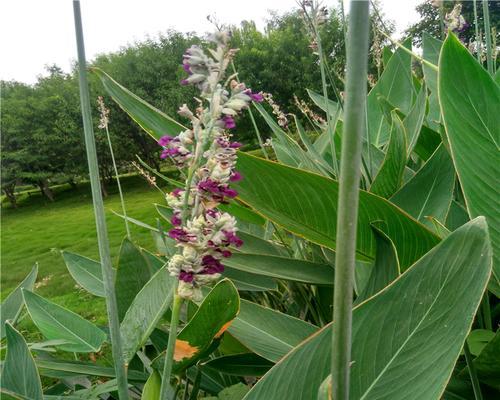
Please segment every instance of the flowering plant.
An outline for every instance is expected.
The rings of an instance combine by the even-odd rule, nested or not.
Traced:
[[[236,81],[236,74],[231,75],[222,83],[227,69],[237,50],[228,47],[230,36],[227,32],[218,32],[209,38],[216,45],[216,49],[209,49],[209,56],[198,46],[191,46],[184,55],[183,67],[189,76],[181,81],[181,85],[195,85],[200,91],[199,105],[193,113],[185,103],[179,110],[179,114],[190,121],[192,127],[173,137],[166,135],[159,139],[158,144],[163,147],[162,158],[170,158],[179,169],[187,170],[185,185],[182,189],[178,188],[167,194],[166,201],[173,210],[171,221],[173,226],[168,235],[177,242],[179,252],[170,259],[168,266],[170,274],[179,278],[178,295],[183,298],[197,300],[201,299],[201,286],[217,280],[225,268],[220,260],[232,256],[228,246],[240,247],[243,243],[237,235],[236,219],[228,213],[220,211],[218,206],[237,196],[237,192],[229,184],[243,178],[236,169],[237,149],[242,145],[231,140],[230,130],[236,127],[235,119],[252,101],[260,102],[264,99],[261,93],[254,93],[243,84]]]

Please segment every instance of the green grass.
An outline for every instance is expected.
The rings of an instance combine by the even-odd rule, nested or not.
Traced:
[[[81,184],[75,190],[62,186],[56,188],[56,200],[53,204],[37,193],[23,194],[19,199],[19,209],[12,209],[4,201],[2,205],[1,228],[1,262],[2,270],[1,279],[2,299],[11,292],[27,274],[35,263],[39,264],[38,286],[37,293],[97,323],[105,323],[105,306],[104,299],[97,298],[76,287],[75,282],[69,274],[60,254],[60,250],[68,250],[97,260],[99,259],[92,202],[89,184]],[[158,215],[154,207],[154,203],[164,203],[163,197],[157,189],[149,187],[143,179],[137,176],[128,176],[122,180],[128,215],[154,226]],[[111,252],[115,266],[121,242],[125,236],[124,220],[113,214],[112,210],[121,213],[121,207],[116,185],[109,187],[109,196],[104,199]],[[139,245],[154,251],[154,247],[150,231],[131,224],[132,239]]]

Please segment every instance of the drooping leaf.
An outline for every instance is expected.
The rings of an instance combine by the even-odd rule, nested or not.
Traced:
[[[266,359],[253,353],[243,353],[241,354],[237,354],[227,355],[212,359],[202,364],[204,368],[209,368],[225,374],[239,376],[254,376],[259,377],[264,375],[274,364]]]
[[[316,263],[299,259],[255,254],[235,253],[229,258],[224,260],[224,264],[236,269],[247,272],[276,278],[313,284],[326,285],[333,285],[334,269],[329,265]]]
[[[397,205],[407,212],[417,220],[433,229],[433,226],[426,216],[431,216],[444,223],[452,200],[453,189],[455,184],[455,172],[452,160],[444,146],[440,145],[433,155],[422,167],[411,180],[406,183],[403,187],[390,198],[391,202]]]
[[[395,281],[375,296],[357,306],[353,311],[352,348],[352,363],[350,383],[350,399],[419,400],[436,400],[440,398],[458,357],[487,283],[491,268],[491,251],[485,218],[478,218],[454,232],[418,261]],[[244,400],[283,398],[289,400],[314,399],[319,386],[330,372],[331,343],[332,325],[330,324],[298,346],[264,376],[253,388]]]
[[[438,129],[440,118],[440,109],[438,95],[438,72],[434,69],[424,63],[422,65],[426,84],[430,91],[429,102],[429,112],[427,116],[427,123],[431,129],[436,130]],[[424,32],[422,40],[423,44],[423,58],[433,64],[438,65],[441,48],[443,42]]]
[[[228,279],[224,279],[217,284],[209,293],[205,298],[193,317],[177,336],[176,344],[174,354],[174,362],[173,369],[174,373],[178,373],[192,365],[209,350],[214,341],[218,339],[232,323],[239,311],[240,305],[240,301],[238,293],[234,285]],[[164,353],[163,353],[152,362],[156,369],[162,369],[164,362]]]
[[[390,138],[389,143],[384,160],[377,174],[374,178],[369,191],[384,198],[388,198],[400,188],[407,159],[407,155],[406,151],[407,147],[406,131],[401,120],[395,111],[391,111],[392,124],[390,132]]]
[[[375,264],[372,267],[370,276],[363,290],[356,300],[357,305],[358,304],[379,292],[397,278],[400,274],[400,269],[396,250],[392,242],[383,232],[383,231],[377,228],[377,223],[371,228],[373,228],[377,243]]]
[[[277,284],[275,280],[267,276],[259,275],[232,268],[225,265],[223,276],[230,279],[240,291],[260,291],[277,290]]]
[[[160,374],[154,369],[144,386],[141,397],[141,400],[160,400],[161,378]]]
[[[120,329],[122,340],[122,349],[124,356],[125,362],[129,362],[135,354],[138,349],[144,344],[153,330],[172,302],[175,278],[170,275],[166,265],[156,272],[136,296],[127,311],[121,324]]]
[[[424,120],[426,111],[427,97],[427,89],[425,83],[421,88],[418,94],[414,104],[407,115],[403,120],[403,124],[407,135],[407,153],[411,154],[418,140]]]
[[[336,116],[339,112],[339,103],[330,99],[325,100],[325,96],[307,88],[307,93],[316,106],[318,107],[326,113],[327,107],[331,116]]]
[[[119,318],[121,322],[135,297],[149,280],[151,276],[150,268],[139,248],[126,238],[123,241],[120,250],[115,282],[115,287]]]
[[[106,334],[90,322],[84,319],[80,316],[28,290],[23,289],[23,295],[26,306],[33,322],[45,337],[49,340],[56,340],[63,339],[67,343],[56,346],[61,350],[73,352],[97,352],[106,338]]]
[[[2,378],[0,384],[2,391],[6,390],[14,395],[24,399],[37,400],[42,400],[43,398],[41,381],[34,360],[22,335],[8,322],[5,325],[5,332],[7,340],[7,350],[4,363],[3,362]]]
[[[79,285],[92,294],[99,297],[105,297],[105,293],[101,266],[100,262],[95,261],[89,258],[71,252],[63,251],[62,254],[64,260],[67,268],[73,278]]]
[[[92,363],[74,361],[51,359],[47,360],[45,359],[37,358],[36,363],[40,371],[40,374],[44,376],[57,378],[86,375],[114,378],[116,375],[113,367],[106,367]],[[139,371],[128,369],[127,373],[129,381],[137,381],[144,382],[148,379],[148,375],[141,371]]]
[[[235,186],[239,193],[239,198],[259,213],[270,219],[276,224],[297,235],[313,242],[335,250],[338,186],[338,182],[321,176],[285,166],[241,153],[239,155],[238,168],[245,175],[245,180]],[[357,244],[357,256],[365,260],[373,260],[375,256],[375,239],[370,224],[375,221],[385,221],[386,225],[384,232],[393,242],[396,247],[402,271],[433,247],[440,240],[432,232],[386,200],[365,191],[360,191],[360,207],[358,221]]]
[[[255,353],[271,361],[276,362],[307,337],[317,331],[317,327],[308,323],[280,312],[256,304],[245,300],[241,300],[241,305],[240,312],[229,328],[229,333],[237,339],[246,347]]]
[[[384,118],[383,113],[378,102],[378,97],[383,96],[393,105],[407,115],[412,105],[415,90],[413,84],[411,73],[411,56],[399,47],[388,63],[376,85],[371,90],[367,98],[368,133],[372,144],[379,146],[385,144],[389,138],[390,126]],[[403,44],[407,47],[411,49],[411,42],[407,41]]]
[[[22,289],[33,290],[38,271],[38,266],[36,263],[29,274],[24,279],[5,299],[2,303],[0,309],[0,339],[4,338],[6,333],[5,328],[5,323],[8,319],[13,326],[15,324],[21,312],[24,302],[22,293]]]
[[[183,125],[146,102],[134,94],[114,80],[107,74],[99,68],[94,67],[90,70],[99,77],[104,87],[108,93],[119,106],[137,123],[150,135],[156,140],[165,135],[175,136],[186,129]]]
[[[500,88],[494,81],[490,74],[483,68],[454,35],[450,34],[443,45],[439,65],[439,96],[444,122],[453,160],[465,199],[470,218],[482,215],[486,216],[492,241],[494,258],[493,273],[490,289],[500,298],[500,219],[497,214],[500,207],[498,172],[500,157]]]

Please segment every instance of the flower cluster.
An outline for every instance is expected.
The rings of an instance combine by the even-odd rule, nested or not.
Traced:
[[[458,33],[462,32],[467,29],[469,25],[461,14],[462,6],[460,3],[457,3],[451,12],[446,14],[445,19],[445,23],[448,29]]]
[[[235,49],[228,48],[229,34],[225,32],[218,32],[209,39],[216,45],[216,49],[209,49],[209,56],[200,46],[191,46],[184,55],[182,65],[188,76],[181,81],[181,85],[195,85],[200,91],[199,105],[193,113],[186,104],[182,106],[177,113],[190,121],[191,127],[176,136],[165,135],[157,142],[163,149],[161,157],[170,159],[177,167],[187,169],[186,187],[176,189],[166,195],[166,200],[172,211],[171,223],[173,227],[167,234],[176,241],[179,252],[169,260],[168,267],[170,274],[179,278],[178,294],[182,297],[197,300],[201,299],[201,287],[218,279],[224,270],[223,259],[231,256],[230,247],[239,247],[244,243],[237,235],[236,219],[226,212],[220,211],[217,207],[238,195],[230,184],[243,178],[236,169],[237,151],[241,145],[231,140],[230,130],[236,127],[236,117],[253,102],[263,102],[263,94],[255,93],[235,79],[236,75],[230,76],[222,83],[227,68],[236,53]]]

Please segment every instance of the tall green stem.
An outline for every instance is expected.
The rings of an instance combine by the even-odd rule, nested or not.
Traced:
[[[121,204],[122,210],[124,216],[125,226],[128,238],[130,239],[131,237],[126,210],[124,198],[121,186],[120,180],[116,163],[113,149],[110,135],[107,123],[105,127],[109,149],[117,182]]]
[[[475,31],[476,51],[476,55],[479,62],[481,62],[481,51],[480,44],[481,46],[481,41],[479,33],[479,29],[477,11],[477,0],[473,0],[473,4],[474,22]]]
[[[179,319],[180,311],[183,301],[182,297],[175,293],[173,301],[171,322],[169,330],[169,335],[165,357],[163,373],[162,374],[162,378],[160,394],[160,400],[170,400],[170,380],[173,364],[173,358],[177,336],[177,330]]]
[[[474,396],[476,400],[483,400],[483,399],[479,382],[473,361],[472,356],[470,352],[469,346],[466,339],[463,347],[466,361],[468,368],[473,388]]]
[[[369,22],[369,1],[357,1],[351,0],[348,32],[346,96],[342,142],[337,228],[337,250],[335,262],[335,282],[334,297],[332,353],[332,369],[333,399],[338,400],[349,400],[349,374],[351,350],[352,306],[358,208],[362,144],[362,136],[366,134],[365,113],[366,94],[367,90],[366,83],[368,56]]]
[[[486,44],[487,60],[487,64],[488,72],[492,75],[494,74],[493,55],[492,50],[493,52],[492,46],[491,31],[489,15],[488,0],[483,0],[483,14]]]
[[[107,314],[108,318],[115,372],[117,381],[119,398],[123,400],[128,399],[128,389],[126,367],[123,359],[120,330],[114,284],[114,278],[111,261],[103,201],[100,185],[98,165],[91,113],[90,102],[86,70],[86,63],[80,5],[79,0],[73,0],[76,39],[78,54],[80,95],[86,147],[94,211],[96,223],[98,244],[106,298]]]

